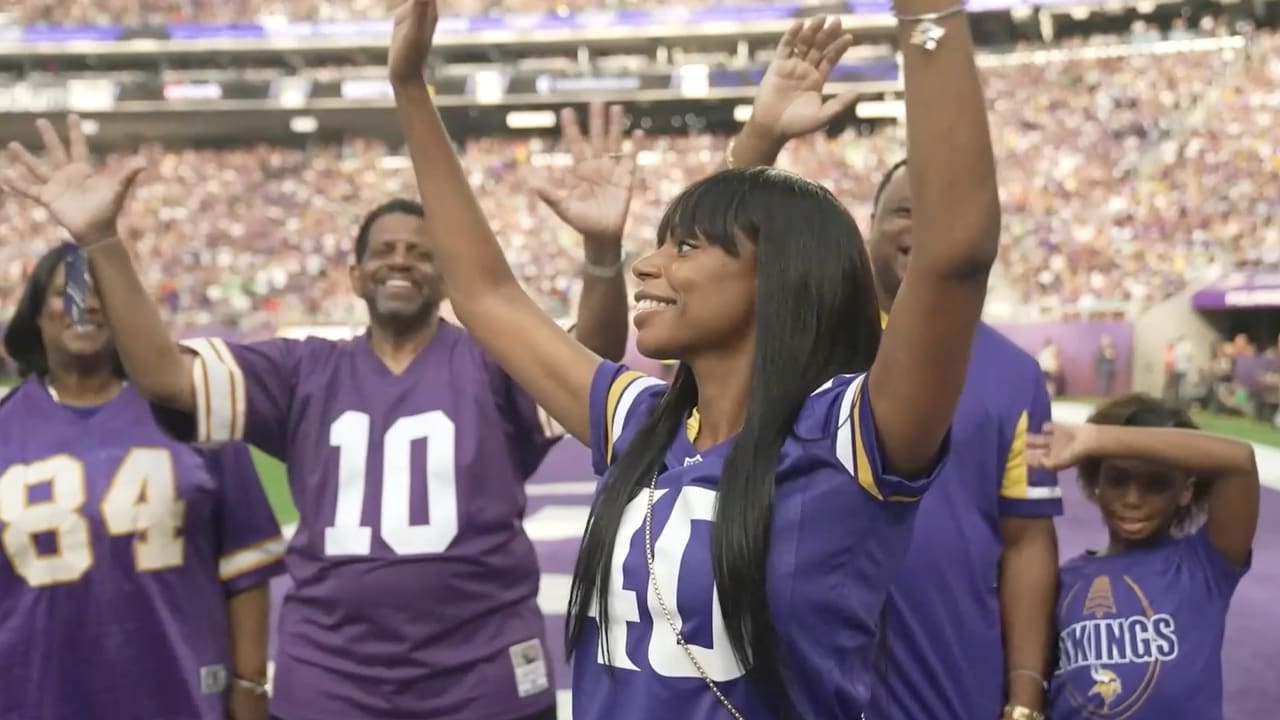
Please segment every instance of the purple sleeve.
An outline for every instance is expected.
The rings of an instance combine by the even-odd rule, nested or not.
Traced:
[[[629,369],[622,365],[605,360],[599,364],[594,374],[589,395],[589,418],[591,430],[591,453],[593,470],[597,476],[603,476],[612,462],[617,451],[624,445],[628,437],[643,421],[642,417],[665,393],[667,385],[656,378]]]
[[[525,480],[534,474],[551,448],[563,438],[565,433],[562,427],[541,408],[529,394],[492,361],[486,359],[500,416],[505,424],[503,429],[513,453],[517,468]]]
[[[1009,398],[1016,404],[1006,411],[1007,417],[1001,419],[1006,427],[1012,426],[1000,492],[999,511],[1002,516],[1033,518],[1052,517],[1063,514],[1062,495],[1056,472],[1029,467],[1026,461],[1026,437],[1028,432],[1035,433],[1041,432],[1044,425],[1052,419],[1051,402],[1043,376],[1034,366],[1028,375],[1031,385],[1031,392],[1025,399]]]
[[[283,573],[283,556],[286,544],[260,482],[247,447],[242,443],[231,443],[205,452],[207,465],[217,484],[218,562],[219,576],[226,594],[232,595],[266,583],[272,578]]]
[[[1252,552],[1241,567],[1237,568],[1230,563],[1218,548],[1213,545],[1203,526],[1190,535],[1181,539],[1185,555],[1207,580],[1207,584],[1210,594],[1223,601],[1228,601],[1233,594],[1238,584],[1251,567]]]
[[[217,338],[198,338],[182,342],[183,346],[196,355],[193,372],[196,399],[195,416],[186,418],[184,432],[176,433],[183,439],[210,445],[243,440],[280,459],[284,459],[290,409],[298,376],[297,367],[302,343],[296,340],[276,339],[247,344],[232,344]],[[173,430],[177,421],[168,413],[157,414],[167,429]]]
[[[918,480],[907,480],[888,473],[878,450],[878,440],[869,395],[865,390],[865,374],[838,376],[814,393],[806,405],[806,411],[828,419],[828,424],[835,426],[834,437],[835,453],[840,462],[864,490],[878,501],[909,502],[918,500],[930,487],[949,455],[950,431],[945,438],[935,466],[930,474]]]

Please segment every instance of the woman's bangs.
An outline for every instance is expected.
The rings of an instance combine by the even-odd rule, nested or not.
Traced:
[[[756,224],[750,213],[749,188],[745,179],[740,173],[723,172],[704,179],[688,187],[670,203],[658,226],[657,240],[659,248],[670,239],[697,238],[714,245],[733,256],[738,256],[739,252],[737,233],[739,229],[751,228]]]

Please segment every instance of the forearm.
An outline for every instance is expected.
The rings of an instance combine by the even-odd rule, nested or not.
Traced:
[[[423,81],[393,83],[399,116],[425,213],[425,222],[428,232],[436,241],[438,257],[448,280],[450,297],[455,311],[463,322],[468,311],[484,297],[508,291],[522,292],[482,211],[450,142],[446,129]]]
[[[1090,433],[1087,448],[1087,455],[1095,459],[1122,458],[1158,463],[1178,468],[1198,477],[1212,478],[1250,473],[1256,468],[1253,450],[1247,443],[1199,431],[1176,428],[1158,428],[1100,425],[1084,425]]]
[[[144,396],[159,404],[179,410],[190,410],[195,402],[188,364],[161,317],[158,309],[142,284],[123,241],[114,240],[97,244],[88,251],[90,270],[119,354],[130,379]]]
[[[625,353],[628,330],[628,307],[620,241],[614,240],[596,240],[588,239],[584,245],[586,263],[597,268],[618,268],[610,277],[602,277],[584,270],[583,283],[574,335],[579,342],[605,359],[620,361]]]
[[[748,120],[743,128],[726,149],[726,167],[741,168],[774,165],[786,141],[765,129],[759,127]]]
[[[264,691],[267,680],[267,640],[269,629],[269,587],[264,584],[228,597],[227,606],[231,635],[231,685],[228,691],[228,717],[232,720],[265,720],[268,716],[268,701]]]
[[[898,24],[898,40],[903,56],[911,190],[915,205],[913,209],[914,236],[931,242],[917,242],[912,251],[912,267],[918,276],[922,270],[943,278],[987,274],[996,256],[1000,216],[995,166],[986,111],[986,103],[973,55],[968,16],[963,10],[934,21],[945,32],[932,52],[910,42],[923,23],[906,19]],[[953,9],[959,0],[894,0],[898,16],[918,16]]]
[[[1051,519],[1012,520],[1022,524],[1045,524],[1048,528],[1036,527],[1029,531],[1007,534],[1000,567],[1000,603],[1006,665],[1006,703],[1042,710],[1045,702],[1043,681],[1050,673],[1049,666],[1055,640],[1054,605],[1056,601],[1058,577],[1057,547]]]
[[[265,584],[231,595],[227,600],[227,609],[231,633],[231,669],[234,676],[256,682],[265,682],[267,668],[267,639],[269,631],[269,586]]]

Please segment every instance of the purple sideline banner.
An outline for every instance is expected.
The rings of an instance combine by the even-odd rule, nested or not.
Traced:
[[[1051,322],[994,324],[998,330],[1029,354],[1036,356],[1048,342],[1052,341],[1057,347],[1063,373],[1059,394],[1077,396],[1099,396],[1103,394],[1103,384],[1096,367],[1096,360],[1101,338],[1109,336],[1116,350],[1116,356],[1113,394],[1129,392],[1132,384],[1132,357],[1133,325],[1126,321],[1099,321]]]
[[[1238,309],[1260,309],[1280,308],[1280,272],[1233,272],[1225,276],[1214,284],[1196,291],[1191,298],[1192,305],[1195,309],[1203,311],[1218,311]]]

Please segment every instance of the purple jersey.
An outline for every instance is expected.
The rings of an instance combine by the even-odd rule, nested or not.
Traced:
[[[555,703],[544,648],[545,623],[536,602],[540,574],[533,546],[521,525],[526,501],[523,480],[535,470],[555,440],[535,404],[490,360],[464,330],[442,321],[434,337],[400,376],[391,373],[373,351],[366,335],[349,341],[279,339],[239,346],[209,339],[187,343],[198,355],[197,441],[215,442],[242,438],[284,461],[300,519],[285,560],[294,585],[284,600],[279,621],[272,712],[289,720],[417,719],[503,720],[539,712]]]
[[[0,579],[0,720],[132,720],[139,719],[222,720],[230,665],[230,632],[226,608],[227,596],[261,585],[280,572],[284,543],[244,444],[204,452],[173,441],[154,422],[145,401],[129,386],[102,407],[74,409],[55,402],[42,382],[32,378],[0,402]]]
[[[891,577],[908,542],[917,503],[932,479],[909,482],[885,474],[876,450],[876,435],[861,375],[838,377],[812,393],[780,455],[769,551],[767,587],[788,692],[802,718],[855,719],[863,712],[870,689],[877,623]],[[590,625],[575,649],[573,703],[575,720],[641,720],[669,716],[674,707],[685,720],[727,717],[726,712],[679,645],[648,581],[643,530],[647,493],[641,493],[626,509],[618,535],[610,593],[609,666],[600,649],[599,627]],[[653,523],[656,578],[674,620],[705,671],[740,713],[752,720],[770,719],[773,703],[748,684],[728,642],[712,577],[711,529],[720,472],[732,441],[699,452],[682,432],[668,451],[665,470],[658,478]],[[653,411],[667,387],[659,381],[606,361],[596,371],[590,394],[593,465],[602,475],[620,448]]]
[[[1056,615],[1059,631],[1057,668],[1051,682],[1049,716],[1056,720],[1166,720],[1173,718],[1220,720],[1224,717],[1221,655],[1228,607],[1237,584],[1248,568],[1234,569],[1201,531],[1148,548],[1107,556],[1085,553],[1062,565]]]
[[[920,504],[915,534],[891,590],[885,625],[890,658],[885,683],[876,689],[869,720],[936,720],[940,718],[999,718],[1004,704],[1006,672],[999,591],[999,566],[1003,548],[1000,517],[1051,517],[1063,513],[1056,473],[1029,468],[1024,455],[1027,430],[1038,430],[1050,419],[1051,403],[1037,361],[985,323],[977,331],[963,391],[953,422],[951,452],[938,485]]]

